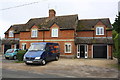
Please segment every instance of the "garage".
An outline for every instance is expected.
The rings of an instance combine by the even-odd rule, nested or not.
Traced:
[[[93,58],[107,58],[107,45],[105,44],[95,44],[97,45],[93,45]]]

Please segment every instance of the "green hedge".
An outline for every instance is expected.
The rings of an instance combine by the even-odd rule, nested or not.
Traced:
[[[18,61],[23,61],[24,54],[28,51],[26,50],[19,50],[17,54],[17,57]]]

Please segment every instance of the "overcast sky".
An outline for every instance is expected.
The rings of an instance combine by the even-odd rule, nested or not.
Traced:
[[[78,14],[80,20],[81,19],[87,19],[104,18],[110,18],[111,23],[113,23],[117,14],[118,14],[118,1],[120,1],[120,0],[0,0],[0,37],[4,38],[4,32],[11,26],[9,25],[18,24],[23,24],[27,22],[30,18],[34,18],[47,17],[48,15],[48,10],[51,9],[55,9],[56,13],[56,16],[67,15]],[[25,6],[20,6],[23,5]]]

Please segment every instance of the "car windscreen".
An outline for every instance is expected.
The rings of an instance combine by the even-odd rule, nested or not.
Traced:
[[[9,49],[5,52],[8,53],[13,53],[14,51],[14,49]]]
[[[29,51],[38,50],[44,50],[45,46],[45,44],[32,44],[29,49]]]

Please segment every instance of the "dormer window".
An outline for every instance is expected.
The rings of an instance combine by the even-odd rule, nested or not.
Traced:
[[[104,27],[96,27],[96,35],[104,35]]]
[[[51,37],[58,37],[58,28],[52,28]]]
[[[9,31],[9,37],[14,37],[14,35],[13,30],[11,31]]]
[[[38,30],[36,29],[32,29],[31,32],[31,37],[38,37]]]

